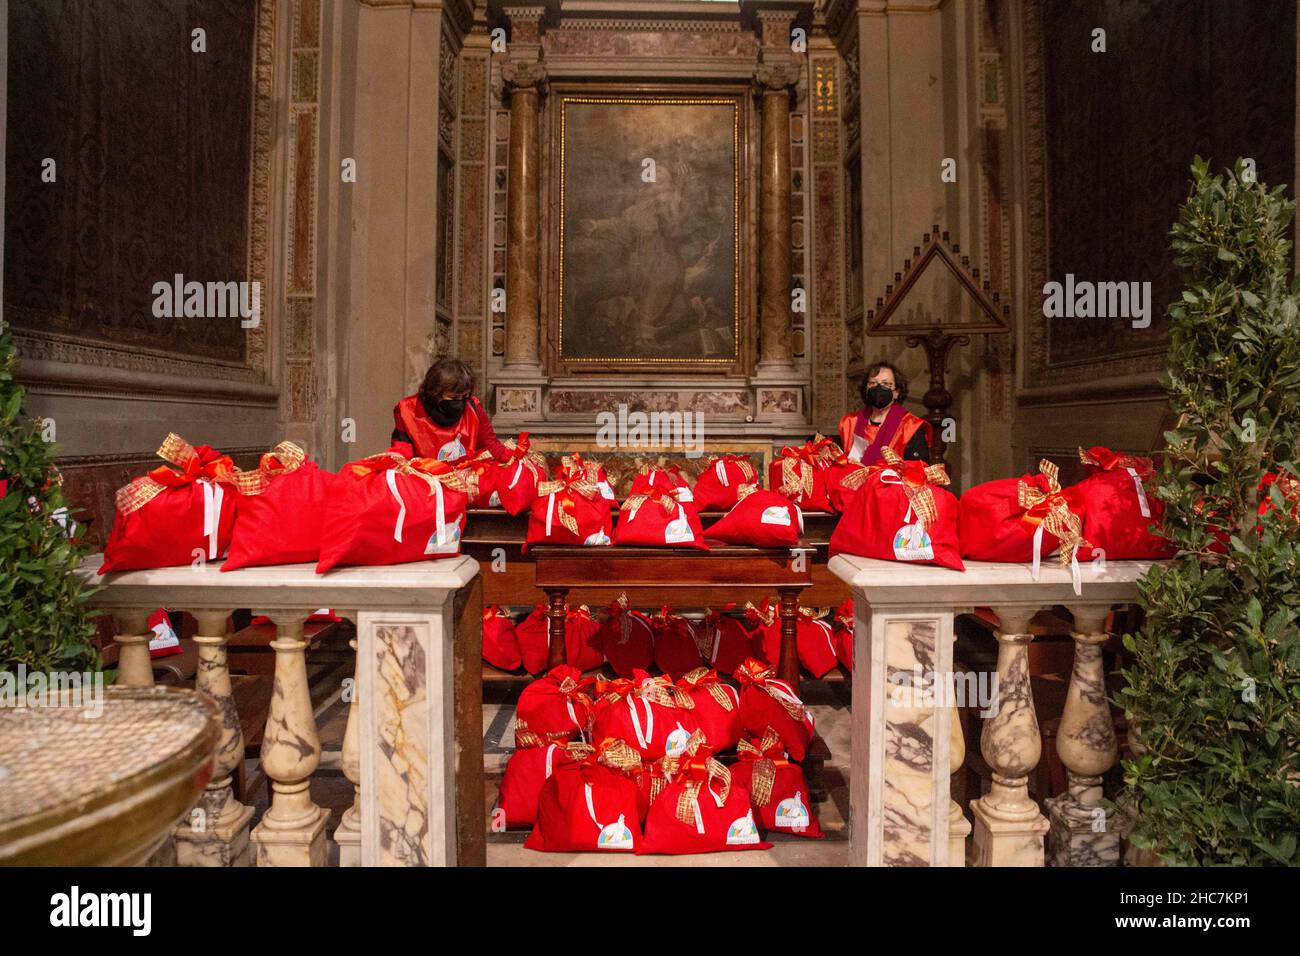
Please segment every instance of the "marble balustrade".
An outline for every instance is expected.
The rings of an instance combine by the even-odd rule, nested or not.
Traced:
[[[460,746],[455,726],[456,666],[453,649],[459,620],[479,621],[478,562],[466,556],[386,567],[345,568],[317,576],[312,565],[272,566],[221,573],[219,563],[98,575],[101,556],[93,556],[78,571],[96,591],[91,602],[116,618],[119,645],[118,684],[152,686],[147,617],[157,607],[189,611],[197,620],[198,667],[195,686],[217,700],[224,719],[213,775],[195,811],[173,834],[179,866],[324,866],[328,857],[325,831],[328,813],[311,800],[311,779],[322,754],[307,682],[303,622],[318,608],[327,607],[356,623],[357,664],[342,752],[342,770],[355,789],[355,800],[334,833],[341,865],[457,865],[458,861],[457,819],[471,819],[483,809],[458,807],[456,769]],[[253,809],[236,799],[231,779],[245,752],[226,659],[228,618],[239,607],[267,616],[276,624],[274,686],[261,749],[261,766],[271,782],[271,804],[250,832]]]
[[[1036,582],[1028,565],[967,562],[965,572],[842,555],[831,558],[829,569],[850,585],[854,604],[853,742],[850,765],[851,863],[870,866],[1036,866],[1051,864],[1082,867],[1119,864],[1118,814],[1102,797],[1101,778],[1117,761],[1116,739],[1104,683],[1102,652],[1109,612],[1136,600],[1136,584],[1153,562],[1113,561],[1084,567],[1081,594],[1075,594],[1068,568],[1045,562]],[[1040,610],[1063,604],[1074,617],[1074,662],[1055,749],[1068,773],[1068,792],[1047,802],[1050,820],[1029,793],[1028,782],[1042,756],[1042,737],[1031,691],[1029,668],[1030,619]],[[998,617],[996,680],[983,686],[954,673],[952,650],[956,616],[990,607]],[[981,755],[993,774],[988,792],[969,800],[970,817],[951,797],[951,775],[961,768],[966,745],[956,710],[982,689],[990,699],[979,702]],[[972,848],[966,850],[966,837],[973,831]]]

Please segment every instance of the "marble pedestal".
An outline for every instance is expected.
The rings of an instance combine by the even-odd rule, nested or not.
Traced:
[[[1120,859],[1120,834],[1116,810],[1108,801],[1082,803],[1073,786],[1069,791],[1046,801],[1050,826],[1048,837],[1047,860],[1051,866],[1102,867],[1118,866]]]

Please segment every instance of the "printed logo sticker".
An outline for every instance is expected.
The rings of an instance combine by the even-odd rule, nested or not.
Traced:
[[[502,505],[498,492],[494,490],[491,494],[488,502],[489,506],[496,507],[501,507]]]
[[[611,544],[611,539],[602,529],[590,534],[584,541],[584,546],[606,546]]]
[[[781,801],[777,807],[775,815],[775,825],[779,827],[798,828],[807,828],[810,824],[810,817],[808,809],[803,803],[800,792],[796,792],[794,796]]]
[[[607,480],[605,481],[600,481],[598,484],[602,497],[611,500],[615,500],[615,495],[612,488]]]
[[[617,821],[606,826],[601,831],[597,843],[597,849],[614,850],[628,850],[633,849],[633,834],[625,824],[625,815],[620,815]]]
[[[666,755],[671,756],[677,756],[685,752],[686,748],[689,743],[690,735],[679,723],[678,728],[670,733],[666,739],[665,750]]]
[[[789,507],[784,505],[775,505],[764,508],[759,523],[789,527],[791,522]]]
[[[439,460],[449,461],[461,458],[466,455],[466,449],[458,437],[444,444],[438,451],[436,457]]]
[[[903,561],[933,560],[934,556],[931,539],[924,527],[921,523],[904,524],[896,533],[893,542],[893,549],[896,559]]]
[[[424,550],[424,554],[456,553],[459,549],[461,529],[459,521],[445,524],[441,530],[436,530],[429,539]]]
[[[729,825],[726,841],[727,845],[750,845],[759,843],[759,835],[751,809],[745,817],[738,818]]]
[[[665,528],[665,543],[672,544],[693,541],[695,537],[687,519],[682,516],[668,523]]]

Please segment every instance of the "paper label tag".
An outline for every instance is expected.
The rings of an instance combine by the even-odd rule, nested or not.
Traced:
[[[446,522],[442,528],[437,530],[431,535],[424,551],[425,554],[438,554],[455,553],[459,552],[461,530],[459,520],[452,522]]]
[[[148,647],[151,652],[159,651],[179,646],[179,639],[166,616],[163,616],[159,622],[152,625],[151,630],[155,636],[149,640]]]
[[[601,529],[587,536],[583,543],[586,546],[606,546],[611,544],[611,538]]]
[[[614,850],[633,849],[633,834],[624,822],[624,816],[620,815],[619,820],[602,828],[597,843],[597,849]]]
[[[925,528],[919,523],[904,524],[896,533],[893,542],[893,550],[897,560],[904,561],[933,560],[934,555],[931,540]]]
[[[726,841],[727,845],[750,845],[759,843],[759,834],[752,815],[752,809],[744,817],[738,818],[731,823],[728,829]]]
[[[603,498],[611,500],[615,500],[615,495],[608,481],[604,480],[597,483]]]
[[[488,501],[489,506],[498,507],[503,506],[498,492],[495,489],[491,494]]]
[[[784,526],[788,527],[792,524],[788,505],[773,505],[764,509],[760,518],[760,523],[774,525]]]
[[[692,490],[686,486],[680,486],[672,491],[678,501],[687,502],[694,502]]]
[[[808,808],[802,803],[801,793],[797,792],[794,796],[781,801],[777,807],[775,815],[775,823],[776,827],[801,828],[807,828],[810,824],[810,818]]]
[[[679,724],[677,729],[671,732],[668,736],[665,745],[665,753],[669,756],[677,756],[685,752],[690,739],[690,734]]]
[[[679,510],[679,516],[667,524],[665,528],[665,542],[669,544],[694,541],[695,536],[683,511]]]

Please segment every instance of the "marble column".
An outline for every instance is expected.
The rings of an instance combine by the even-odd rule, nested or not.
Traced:
[[[244,738],[233,697],[226,650],[229,609],[199,609],[191,612],[197,620],[198,630],[194,640],[198,648],[196,688],[211,697],[222,711],[222,729],[211,778],[195,810],[174,831],[178,865],[223,867],[251,865],[248,828],[254,809],[239,802],[234,795],[232,775],[244,759]]]
[[[508,368],[526,371],[539,368],[539,215],[540,161],[538,139],[539,100],[545,81],[545,72],[540,63],[524,61],[504,64],[503,75],[509,88],[510,110],[507,200],[506,331],[505,363]]]
[[[119,646],[116,685],[127,687],[154,687],[154,681],[148,645],[152,635],[147,622],[150,611],[143,609],[122,609],[113,612],[118,632],[114,639]]]
[[[307,682],[303,628],[307,612],[264,612],[277,624],[277,639],[270,644],[276,655],[274,686],[261,752],[261,767],[272,782],[272,803],[253,832],[257,866],[325,866],[327,855],[325,828],[329,814],[311,800],[310,779],[320,761],[321,749]]]
[[[1057,736],[1057,750],[1068,776],[1067,792],[1047,801],[1051,829],[1049,835],[1050,862],[1056,866],[1115,866],[1119,864],[1120,836],[1114,807],[1102,796],[1102,775],[1116,763],[1118,752],[1111,711],[1106,693],[1102,648],[1108,637],[1104,627],[1109,608],[1091,605],[1070,607],[1075,619],[1073,665],[1066,701]]]
[[[350,808],[345,811],[333,837],[339,848],[339,866],[361,866],[361,770],[360,751],[359,666],[354,669],[354,677],[348,716],[341,750],[341,767],[346,778],[352,783],[354,790],[354,799]],[[355,653],[358,647],[357,639],[349,640],[349,645]]]
[[[1026,606],[998,606],[994,608],[999,619],[997,672],[998,684],[996,715],[984,720],[981,737],[981,752],[994,774],[990,792],[970,804],[974,817],[974,861],[977,866],[1044,866],[1044,837],[1049,824],[1028,792],[1028,777],[1041,759],[1041,738],[1034,706],[1028,667],[1029,621],[1038,608]]]
[[[792,365],[791,326],[791,221],[790,98],[800,72],[794,64],[779,63],[761,65],[756,75],[756,84],[761,95],[760,262],[760,332],[759,373],[788,370]]]
[[[966,867],[966,838],[970,835],[972,827],[957,801],[950,799],[948,832],[949,846],[947,865],[951,867]],[[951,739],[949,753],[950,777],[962,771],[965,758],[965,738],[955,695],[949,707],[951,726]]]

